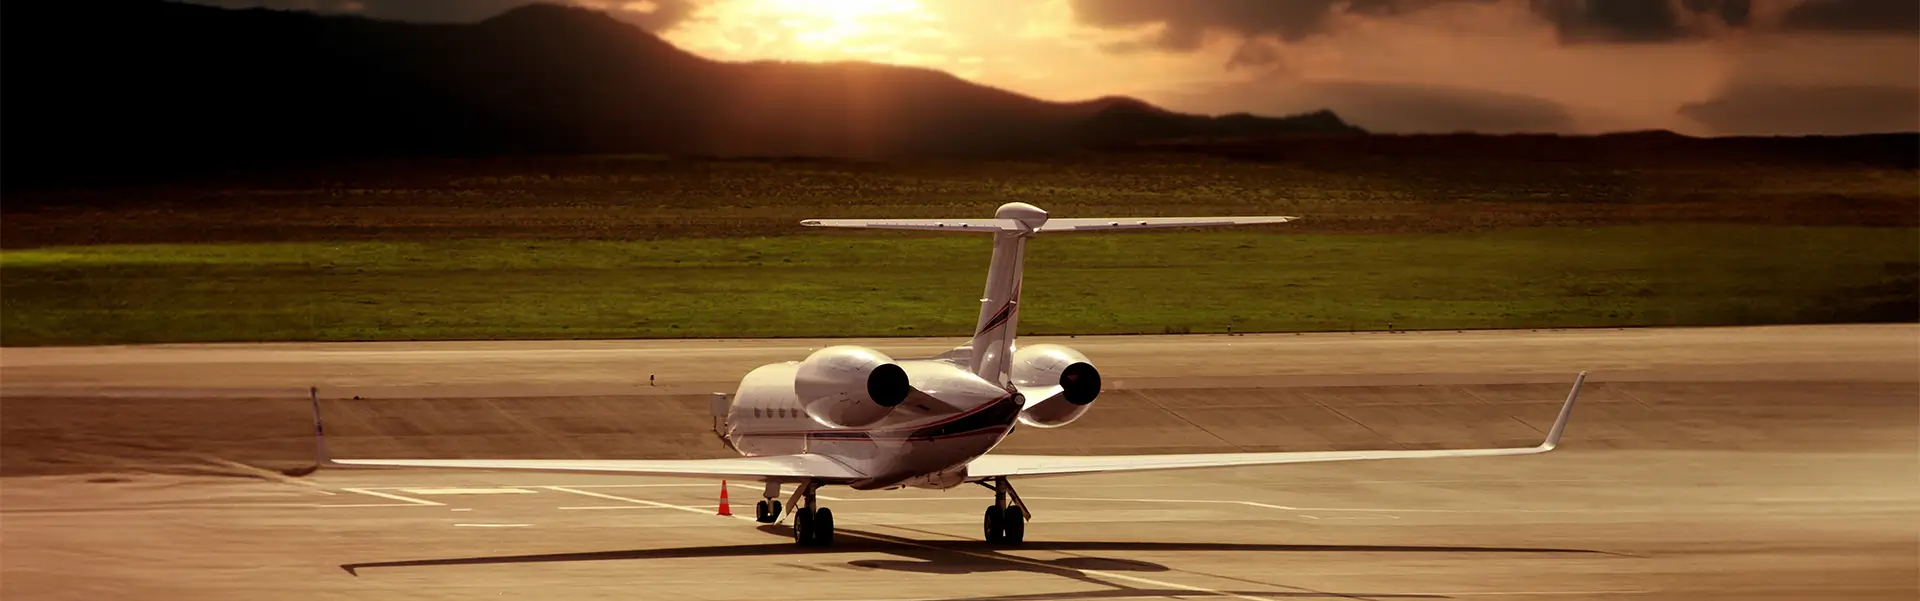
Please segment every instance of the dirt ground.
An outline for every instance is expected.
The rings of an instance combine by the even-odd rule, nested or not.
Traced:
[[[779,528],[714,517],[717,481],[429,471],[328,470],[295,477],[313,456],[307,387],[319,387],[334,454],[345,457],[707,457],[727,454],[710,432],[706,398],[760,363],[801,358],[823,340],[302,344],[0,349],[0,595],[10,599],[184,598],[201,599],[452,598],[889,599],[1356,598],[1913,599],[1920,588],[1920,326],[1899,325],[1639,330],[1083,338],[1051,340],[1081,348],[1101,369],[1108,388],[1085,420],[1057,430],[1022,430],[1000,448],[1019,453],[1107,453],[1534,445],[1578,370],[1592,372],[1560,451],[1529,457],[1288,466],[1016,481],[1035,513],[1027,546],[1014,550],[977,542],[986,490],[827,492],[843,536],[832,550],[798,550]],[[957,340],[859,340],[897,357],[933,354]],[[757,484],[730,482],[731,509],[749,515]]]

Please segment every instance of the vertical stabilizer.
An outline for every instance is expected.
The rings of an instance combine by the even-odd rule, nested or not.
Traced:
[[[1025,248],[1029,236],[1040,228],[1049,219],[1046,212],[1028,203],[1005,203],[996,211],[995,218],[1014,226],[995,231],[993,252],[974,334],[971,341],[970,370],[986,380],[1004,385],[1009,383],[1010,354],[1017,327]]]

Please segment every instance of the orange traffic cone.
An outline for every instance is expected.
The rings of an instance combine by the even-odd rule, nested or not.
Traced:
[[[717,515],[722,516],[731,516],[730,506],[728,496],[726,482],[723,479]]]

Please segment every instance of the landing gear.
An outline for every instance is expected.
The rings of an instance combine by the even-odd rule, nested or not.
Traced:
[[[803,498],[803,503],[796,511],[794,517],[794,535],[796,543],[803,546],[829,546],[834,538],[834,520],[830,509],[817,506],[815,491],[819,486],[810,484],[803,484],[801,490],[796,493]]]
[[[766,488],[763,494],[763,499],[756,504],[756,521],[760,523],[772,523],[778,520],[783,510],[783,505],[779,499],[781,484],[776,481],[771,481],[766,484]]]
[[[1027,512],[1010,485],[1005,478],[996,478],[993,484],[978,482],[983,486],[995,491],[995,504],[986,509],[983,520],[984,538],[989,543],[1004,543],[1016,545],[1023,543]],[[1009,496],[1013,498],[1014,504],[1008,504]]]
[[[776,521],[782,512],[783,506],[779,500],[775,499],[773,500],[762,500],[757,503],[755,516],[758,523],[772,523]]]

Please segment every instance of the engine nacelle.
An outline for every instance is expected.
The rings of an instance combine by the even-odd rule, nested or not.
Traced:
[[[1042,428],[1052,428],[1068,424],[1085,414],[1099,394],[1101,387],[1100,375],[1084,355],[1068,347],[1051,344],[1018,347],[1013,357],[1012,378],[1015,385],[1031,399],[1046,395],[1043,399],[1022,411],[1018,418],[1022,424]]]
[[[887,356],[875,350],[858,346],[842,345],[821,349],[802,361],[795,375],[794,391],[808,415],[819,422],[834,427],[860,427],[875,423],[885,417],[909,395],[911,388],[905,371]]]

